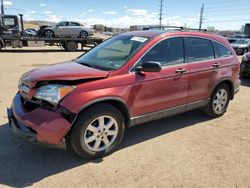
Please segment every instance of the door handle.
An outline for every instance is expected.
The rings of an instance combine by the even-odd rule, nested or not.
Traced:
[[[178,69],[174,72],[180,74],[187,72],[187,70],[185,69],[180,68],[182,69]]]
[[[222,65],[218,63],[214,63],[212,66],[216,68],[220,67]]]

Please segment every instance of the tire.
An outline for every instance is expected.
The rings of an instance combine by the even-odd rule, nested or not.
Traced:
[[[79,35],[80,38],[86,39],[88,37],[88,33],[85,31],[81,31]]]
[[[103,103],[89,108],[79,115],[69,133],[69,140],[70,144],[77,154],[83,158],[87,159],[91,159],[100,158],[108,155],[115,151],[115,150],[121,142],[123,138],[125,130],[125,123],[124,118],[118,109],[113,106],[108,104]],[[111,125],[109,129],[107,126],[108,124]],[[104,127],[107,129],[103,131]],[[99,122],[104,122],[103,124]]]
[[[218,85],[214,91],[208,104],[203,111],[208,115],[213,118],[216,118],[222,116],[226,111],[229,104],[230,98],[230,90],[228,85],[223,83],[219,85]],[[221,97],[221,98],[218,97],[222,96]]]
[[[55,36],[53,31],[49,29],[44,31],[44,36],[47,38],[53,38]]]
[[[67,51],[72,52],[77,51],[78,47],[78,46],[77,42],[71,41],[67,42],[66,42],[65,46],[64,46]]]
[[[245,61],[241,62],[240,69],[240,76],[241,78],[245,78],[247,74],[248,73],[244,70],[245,68],[245,62],[243,62]]]

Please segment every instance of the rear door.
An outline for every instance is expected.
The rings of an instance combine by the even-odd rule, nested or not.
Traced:
[[[177,111],[185,111],[186,107],[187,94],[188,78],[188,66],[185,62],[184,53],[184,43],[182,37],[175,37],[173,38],[169,38],[162,41],[157,44],[142,57],[140,63],[151,61],[159,62],[162,66],[161,72],[154,73],[150,72],[135,73],[135,80],[132,89],[132,93],[134,97],[134,103],[132,104],[133,108],[134,116],[143,116],[141,115],[156,113],[153,117],[159,117],[161,111],[163,111],[167,109],[176,107],[176,110],[170,111],[174,113]],[[140,118],[142,119],[135,120],[137,124],[143,122],[144,118]]]
[[[186,39],[188,64],[190,73],[189,77],[188,94],[188,98],[187,102],[188,104],[204,100],[209,98],[215,84],[220,76],[220,63],[221,63],[219,59],[215,59],[215,54],[213,46],[211,41],[207,39],[203,38],[193,37],[187,37]]]
[[[56,34],[56,35],[61,36],[69,36],[67,35],[69,31],[68,32],[69,22],[61,22],[57,25]]]
[[[79,23],[75,22],[70,22],[69,25],[69,34],[72,36],[79,36],[81,30],[80,25]]]

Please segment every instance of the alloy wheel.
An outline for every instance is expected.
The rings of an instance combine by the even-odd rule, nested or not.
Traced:
[[[222,89],[218,90],[214,98],[212,105],[213,109],[216,114],[221,114],[225,109],[227,104],[228,96],[227,91],[225,89]]]
[[[115,141],[118,135],[118,124],[116,120],[113,117],[109,116],[100,116],[90,123],[87,127],[85,131],[83,141],[84,139],[84,143],[90,151],[97,152],[99,152],[105,150],[112,145]]]
[[[45,36],[48,38],[52,38],[54,35],[54,33],[52,31],[48,30],[45,32]]]

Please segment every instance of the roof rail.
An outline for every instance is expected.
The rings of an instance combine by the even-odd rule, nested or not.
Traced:
[[[181,26],[149,26],[151,27],[147,27],[143,28],[143,30],[156,29],[163,29],[167,28],[169,29],[173,28],[171,29],[176,29],[180,31],[196,31],[203,32],[207,32],[207,29],[190,28],[188,28]]]

